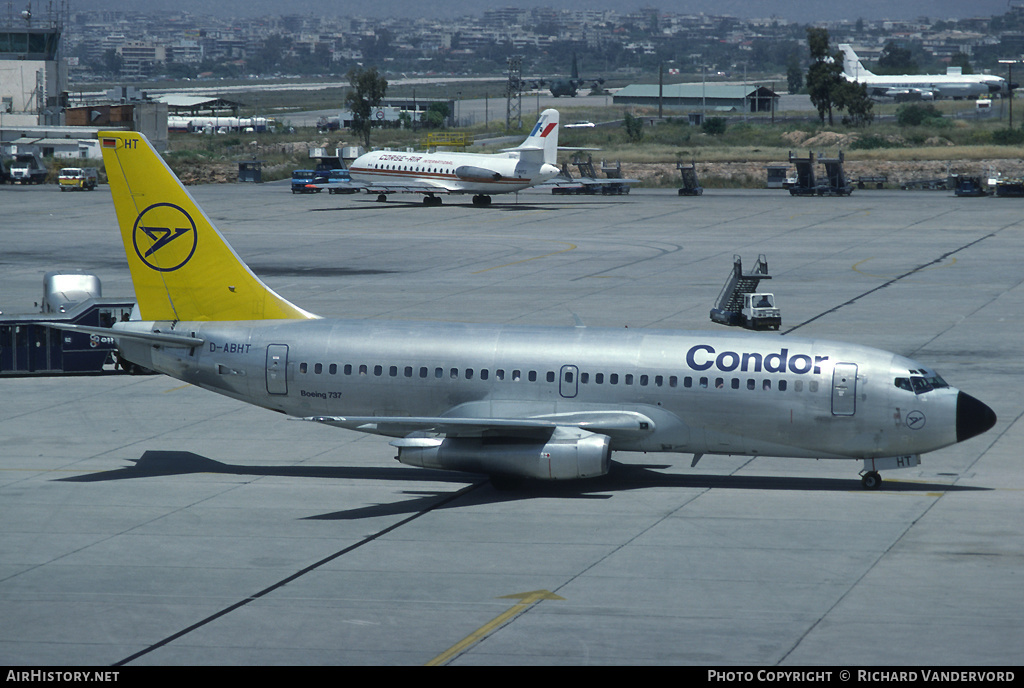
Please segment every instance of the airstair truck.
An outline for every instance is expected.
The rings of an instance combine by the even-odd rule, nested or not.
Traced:
[[[771,329],[778,330],[781,325],[781,313],[776,305],[773,293],[758,291],[759,281],[772,278],[768,275],[766,258],[762,253],[752,273],[743,274],[741,259],[738,255],[734,256],[734,265],[729,277],[718,298],[715,308],[711,309],[710,316],[712,321],[731,326],[739,326],[749,329],[760,330]]]

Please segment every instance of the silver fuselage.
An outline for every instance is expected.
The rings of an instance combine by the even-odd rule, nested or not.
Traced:
[[[122,340],[121,349],[127,359],[203,388],[293,416],[528,418],[611,410],[637,413],[652,421],[645,433],[612,436],[612,450],[655,451],[859,459],[924,453],[957,442],[957,389],[941,386],[920,394],[896,386],[894,380],[924,368],[906,357],[859,345],[749,333],[719,333],[572,327],[564,328],[323,319],[300,321],[118,323],[117,329],[170,332],[203,339],[203,345],[188,349]],[[352,429],[395,435],[394,431],[361,422]]]

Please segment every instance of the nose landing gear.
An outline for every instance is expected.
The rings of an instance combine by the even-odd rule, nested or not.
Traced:
[[[880,474],[876,471],[868,471],[862,475],[862,485],[864,489],[872,490],[876,490],[880,489],[882,481]]]

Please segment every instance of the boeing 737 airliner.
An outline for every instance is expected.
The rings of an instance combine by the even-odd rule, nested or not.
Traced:
[[[99,137],[137,298],[139,319],[115,324],[113,334],[124,359],[212,391],[309,421],[393,437],[399,462],[418,466],[483,473],[499,478],[574,479],[606,474],[614,450],[693,453],[695,462],[705,453],[841,459],[863,462],[863,485],[878,488],[880,469],[917,465],[920,455],[973,437],[991,428],[997,419],[990,407],[947,384],[931,367],[900,355],[858,345],[754,333],[732,333],[321,319],[292,304],[264,285],[245,265],[142,135],[129,132],[100,132]],[[81,327],[86,331],[112,335],[110,329]]]

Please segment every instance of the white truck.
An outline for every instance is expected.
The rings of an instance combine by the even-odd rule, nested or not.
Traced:
[[[39,156],[34,153],[17,153],[14,160],[10,165],[10,178],[12,183],[33,184],[44,183],[47,175],[47,168]]]

